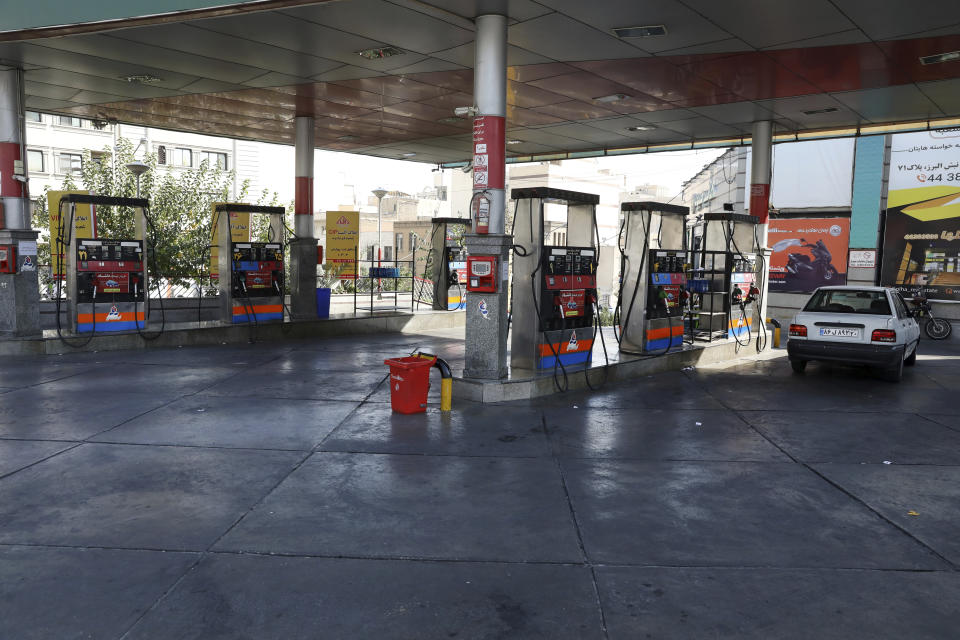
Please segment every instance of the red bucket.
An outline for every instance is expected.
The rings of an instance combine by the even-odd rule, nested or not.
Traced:
[[[384,364],[389,365],[390,369],[389,379],[391,395],[391,406],[393,411],[402,414],[411,414],[425,412],[430,384],[429,379],[430,370],[436,362],[436,356],[417,355],[384,360]]]

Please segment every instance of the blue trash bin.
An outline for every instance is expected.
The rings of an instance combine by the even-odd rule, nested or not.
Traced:
[[[316,305],[318,318],[328,318],[329,316],[331,295],[331,289],[327,288],[317,288],[316,293]]]

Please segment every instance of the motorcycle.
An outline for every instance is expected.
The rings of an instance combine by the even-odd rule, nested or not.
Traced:
[[[911,299],[911,304],[915,307],[914,312],[915,317],[920,318],[925,317],[924,331],[929,338],[936,340],[943,340],[949,337],[952,332],[952,325],[949,321],[942,318],[936,318],[933,314],[931,305],[927,298],[918,296]]]
[[[831,283],[840,272],[831,264],[832,256],[822,240],[817,240],[815,244],[807,243],[802,239],[789,241],[789,246],[798,246],[809,249],[813,256],[813,260],[807,255],[803,253],[789,253],[786,267],[787,273],[798,278],[814,278],[826,283]]]

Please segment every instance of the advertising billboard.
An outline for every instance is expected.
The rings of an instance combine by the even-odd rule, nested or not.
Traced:
[[[359,212],[343,211],[326,211],[326,238],[327,268],[330,272],[338,275],[340,279],[354,279],[357,275],[357,257],[360,229]]]
[[[921,294],[931,299],[960,301],[960,128],[892,135],[890,176],[887,208],[884,229],[881,283],[911,295]]]
[[[768,228],[768,244],[771,248],[769,271],[769,292],[811,292],[821,286],[846,284],[850,225],[850,218],[819,218],[771,219]]]
[[[240,213],[230,211],[230,233],[232,242],[250,242],[250,214],[246,212]],[[212,203],[211,208],[212,221],[211,229],[210,264],[209,271],[211,279],[218,279],[219,271],[218,223],[218,214],[215,207],[225,203]]]
[[[63,278],[63,247],[59,246],[57,240],[60,233],[60,216],[59,205],[63,196],[69,194],[88,194],[88,191],[51,191],[47,191],[47,202],[48,206],[52,277]],[[96,221],[94,208],[89,204],[77,204],[74,215],[74,231],[77,238],[96,238]],[[69,224],[69,218],[67,218],[63,232],[63,241],[67,240],[72,232],[65,227]],[[69,211],[65,204],[64,216],[69,216]]]

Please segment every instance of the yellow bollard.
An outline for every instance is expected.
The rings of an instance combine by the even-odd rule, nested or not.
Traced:
[[[448,412],[452,410],[452,373],[448,364],[442,359],[433,355],[420,352],[416,355],[426,358],[435,358],[434,367],[440,371],[441,375],[441,412]]]
[[[452,408],[452,378],[442,378],[441,383],[441,412],[449,412]]]

